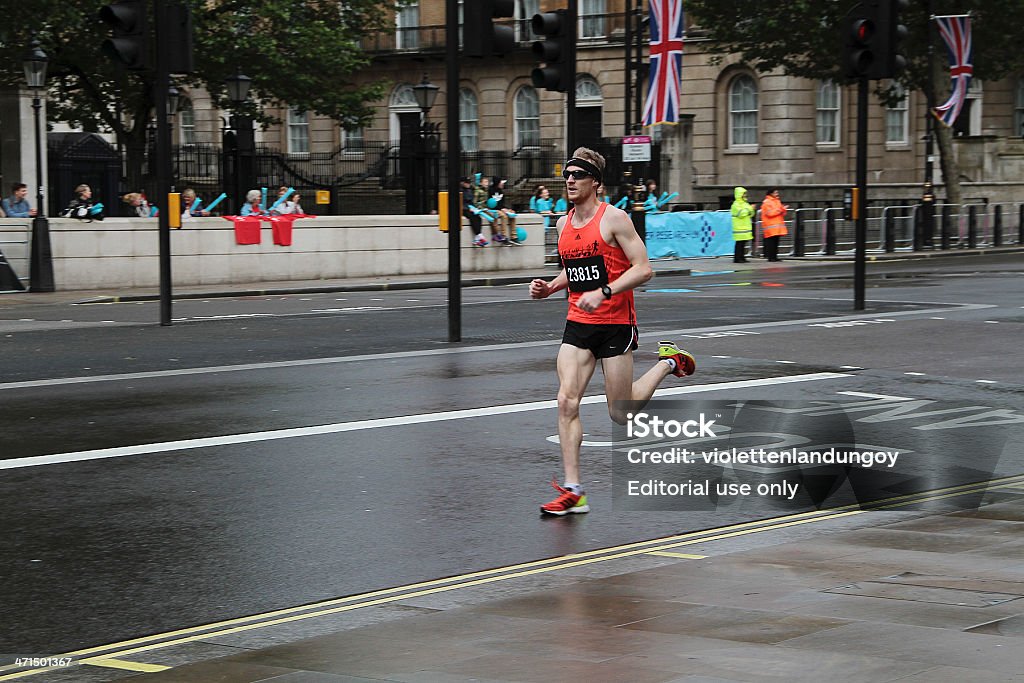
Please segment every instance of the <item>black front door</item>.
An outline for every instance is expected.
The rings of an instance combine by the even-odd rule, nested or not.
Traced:
[[[590,147],[594,147],[601,140],[602,134],[602,108],[598,106],[576,107],[576,125],[577,129],[575,139],[578,145]],[[568,150],[566,154],[570,154],[572,150]]]

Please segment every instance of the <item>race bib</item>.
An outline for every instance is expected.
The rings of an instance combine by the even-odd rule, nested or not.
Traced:
[[[603,256],[597,255],[590,257],[564,260],[564,264],[568,282],[568,289],[573,292],[583,292],[597,289],[604,285],[608,284],[608,275]]]

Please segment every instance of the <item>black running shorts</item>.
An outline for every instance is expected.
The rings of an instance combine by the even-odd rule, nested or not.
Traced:
[[[635,325],[621,324],[587,324],[569,320],[566,324],[562,342],[580,348],[590,350],[597,359],[619,356],[638,348],[638,329]]]

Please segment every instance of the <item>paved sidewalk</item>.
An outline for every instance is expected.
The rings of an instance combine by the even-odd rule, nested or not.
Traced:
[[[300,281],[269,281],[204,285],[177,286],[171,291],[174,299],[226,297],[349,291],[378,291],[404,289],[448,288],[447,274],[424,274]],[[781,263],[769,263],[760,258],[753,258],[744,264],[733,264],[731,256],[690,259],[658,259],[651,261],[656,274],[667,276],[713,271],[736,271],[785,270],[827,266],[847,269],[855,258],[851,252],[833,256],[811,254],[801,257],[785,257]],[[0,293],[0,308],[55,303],[134,301],[159,300],[159,288],[58,291],[50,293]],[[528,270],[468,273],[462,274],[462,286],[467,287],[527,283],[535,277],[552,277],[556,271],[553,264]],[[916,252],[900,251],[894,253],[868,252],[868,262],[876,262],[1024,252],[1024,246],[1015,245],[1009,247]]]
[[[368,596],[336,604],[330,632],[293,642],[267,634],[262,644],[242,634],[214,633],[186,646],[124,655],[126,660],[173,668],[137,678],[155,683],[236,682],[316,683],[368,681],[439,682],[583,681],[590,682],[776,681],[989,683],[1024,680],[1024,493],[1018,477],[987,493],[984,507],[935,514],[883,511],[787,517],[753,525],[739,525],[642,544],[509,568],[488,584],[477,575],[399,589],[398,595]],[[573,518],[552,521],[572,527]]]

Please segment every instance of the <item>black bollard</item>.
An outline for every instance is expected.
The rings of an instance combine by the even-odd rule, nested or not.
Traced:
[[[996,247],[1002,246],[1003,229],[1002,222],[1002,205],[996,204],[994,207],[993,230],[993,245]]]
[[[799,257],[803,257],[805,249],[804,224],[804,220],[803,213],[798,210],[796,213],[794,233],[793,256]]]
[[[972,205],[968,207],[968,248],[973,249],[977,247],[977,206]]]
[[[835,231],[836,227],[835,222],[834,212],[828,210],[826,221],[825,246],[825,251],[826,255],[835,255],[836,251],[836,235]]]
[[[951,205],[944,205],[942,208],[941,231],[941,250],[947,250],[950,248],[950,241]]]
[[[892,211],[886,211],[884,222],[885,233],[884,242],[884,251],[887,253],[891,253],[895,251],[895,220]]]

